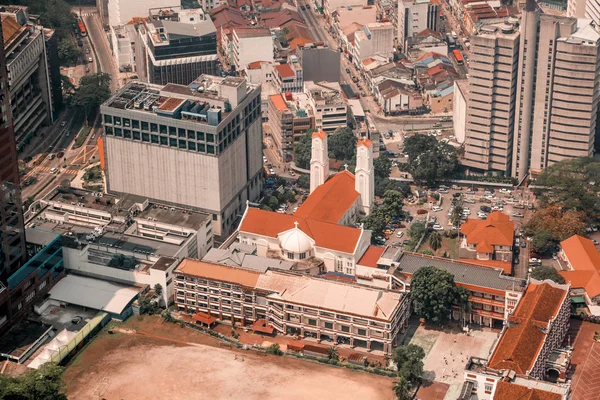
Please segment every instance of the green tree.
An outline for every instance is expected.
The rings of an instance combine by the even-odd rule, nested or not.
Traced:
[[[432,252],[430,249],[424,249],[420,251],[419,254],[427,255],[432,256],[434,256],[433,250]]]
[[[310,187],[310,179],[308,175],[303,175],[305,174],[301,175],[300,175],[297,180],[297,185],[301,188],[305,189],[309,189]]]
[[[389,179],[390,178],[385,178],[381,179],[377,178],[375,180],[375,195],[382,198],[387,190],[394,190],[402,193],[404,197],[408,196],[411,192],[410,185],[407,183]]]
[[[461,286],[457,288],[456,295],[456,302],[458,303],[460,312],[461,314],[460,319],[463,320],[470,310],[471,304],[469,300],[470,296],[470,292],[464,287]]]
[[[421,221],[417,221],[412,224],[408,230],[407,233],[410,238],[416,241],[420,239],[423,235],[427,229],[425,223]]]
[[[280,348],[279,344],[275,343],[271,344],[266,350],[267,353],[279,356],[283,355],[283,351]]]
[[[99,106],[109,98],[111,94],[110,89],[110,84],[111,78],[109,74],[105,73],[96,73],[98,74],[86,75],[80,79],[80,83],[73,96],[73,104],[83,108],[87,119],[92,111],[97,110]]]
[[[454,206],[450,219],[451,223],[452,222],[453,226],[459,226],[460,224],[463,213],[464,210],[462,201],[457,201]]]
[[[266,200],[266,205],[273,210],[277,209],[279,207],[280,201],[277,197],[273,196],[269,196]]]
[[[403,193],[393,190],[389,190],[385,192],[383,205],[384,211],[388,217],[393,217],[402,215],[402,209],[404,205],[403,201],[404,197]]]
[[[82,53],[76,44],[69,38],[62,38],[58,43],[57,49],[58,51],[58,57],[62,65],[65,65],[71,63],[76,63],[78,59]]]
[[[160,283],[156,283],[154,287],[154,291],[157,296],[161,296],[163,292],[163,288],[161,284]]]
[[[355,157],[357,139],[351,129],[346,126],[335,131],[332,135],[328,136],[328,143],[329,157],[337,160],[352,161]]]
[[[316,131],[311,129],[306,131],[304,135],[295,143],[293,148],[294,158],[295,163],[299,168],[308,169],[310,165],[309,166],[311,156],[312,134]]]
[[[432,266],[427,266],[416,271],[412,278],[410,296],[415,314],[429,322],[441,324],[447,320],[450,315],[452,305],[456,298],[457,294],[457,288],[455,284],[453,275],[445,271]]]
[[[335,362],[339,361],[339,353],[337,348],[333,346],[332,346],[328,348],[328,359]]]
[[[438,142],[436,138],[428,135],[417,134],[406,139],[404,143],[404,151],[408,156],[408,162],[406,167],[413,177],[416,182],[421,183],[433,184],[438,181],[447,179],[451,177],[456,173],[458,166],[458,162],[456,150],[451,146],[446,143]]]
[[[410,392],[411,386],[411,385],[408,380],[403,377],[400,377],[398,381],[394,382],[393,391],[398,400],[411,400]]]
[[[375,179],[381,179],[388,178],[390,174],[392,165],[391,161],[386,154],[380,154],[378,158],[374,159],[373,164]]]
[[[0,374],[0,399],[5,399],[24,400],[28,399],[43,400],[66,400],[65,387],[63,380],[63,376],[64,368],[52,362],[48,362],[37,369],[31,369],[25,373],[15,377],[8,375]]]
[[[437,253],[437,250],[441,248],[442,244],[442,239],[441,235],[437,232],[433,232],[429,237],[429,243],[432,250]]]
[[[531,245],[535,251],[541,254],[546,254],[552,251],[556,243],[554,240],[553,235],[549,230],[544,229],[535,233],[532,240]]]
[[[375,234],[380,234],[384,230],[386,226],[389,222],[389,217],[384,209],[384,208],[376,206],[371,212],[364,220],[364,225],[365,229],[371,230]]]
[[[423,360],[425,357],[425,353],[422,347],[412,344],[404,345],[397,347],[393,355],[393,360],[396,364],[398,369],[398,376],[407,380],[410,382],[415,382],[423,373]]]
[[[565,280],[563,276],[560,275],[556,269],[550,266],[545,266],[541,265],[543,266],[538,266],[533,268],[530,274],[531,278],[538,280],[542,280],[549,279],[560,284],[564,284]]]

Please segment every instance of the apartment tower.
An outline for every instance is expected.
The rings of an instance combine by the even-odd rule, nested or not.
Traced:
[[[600,34],[595,26],[588,20],[559,17],[542,14],[533,0],[528,0],[523,14],[521,28],[521,51],[519,59],[519,76],[518,91],[520,98],[515,119],[517,144],[514,150],[512,176],[523,179],[528,173],[537,175],[545,168],[555,163],[569,158],[593,156],[598,102],[600,56],[599,52]]]
[[[512,161],[513,131],[516,97],[517,63],[519,52],[519,33],[513,24],[508,22],[499,24],[486,25],[481,28],[479,34],[471,37],[472,46],[469,84],[470,100],[467,108],[465,150],[462,164],[475,173],[491,172],[498,175],[510,174]]]

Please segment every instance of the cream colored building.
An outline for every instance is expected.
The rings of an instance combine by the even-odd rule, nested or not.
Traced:
[[[320,82],[304,81],[305,92],[312,107],[315,118],[315,128],[318,130],[323,130],[328,133],[332,133],[339,128],[343,128],[347,126],[348,114],[348,106],[339,82]]]

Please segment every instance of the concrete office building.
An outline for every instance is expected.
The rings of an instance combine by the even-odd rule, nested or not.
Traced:
[[[406,39],[411,37],[427,29],[434,31],[438,31],[439,15],[439,4],[434,3],[430,0],[398,0],[398,42],[404,50]]]
[[[393,58],[394,34],[393,26],[390,22],[382,23],[379,22],[367,24],[360,30],[355,33],[355,43],[353,47],[354,55],[354,63],[361,68],[363,60],[375,56],[379,56],[388,59]]]
[[[262,153],[261,92],[260,87],[248,84],[243,78],[231,77],[224,78],[204,75],[188,86],[169,84],[164,86],[136,83],[128,84],[101,106],[104,131],[101,155],[106,169],[108,191],[143,196],[160,203],[172,204],[212,214],[214,234],[228,236],[242,214],[247,200],[256,201],[261,191]]]
[[[201,9],[193,10],[159,10],[150,10],[150,20],[142,23],[138,28],[139,44],[136,48],[138,54],[136,58],[138,75],[141,80],[156,84],[165,85],[169,83],[188,85],[201,74],[217,75],[219,68],[217,49],[216,29],[214,23]],[[168,20],[165,15],[169,16]]]
[[[565,159],[592,156],[594,152],[600,81],[597,71],[600,66],[600,33],[590,20],[579,20],[542,14],[534,0],[529,0],[524,10],[521,25],[521,46],[518,63],[520,80],[517,87],[518,100],[515,117],[515,147],[513,151],[512,175],[520,179],[529,174],[539,174],[544,168]]]
[[[503,23],[482,26],[478,35],[471,36],[471,55],[469,85],[469,99],[466,118],[465,153],[461,163],[473,173],[494,173],[502,175],[510,174],[512,163],[513,136],[515,113],[516,94],[519,47],[519,32],[512,24]]]
[[[339,128],[343,128],[347,126],[348,112],[348,106],[339,83],[335,82],[319,82],[305,81],[305,91],[312,107],[315,118],[315,129],[326,131],[329,135]]]
[[[146,17],[150,8],[167,8],[171,6],[179,6],[179,2],[175,0],[109,0],[105,8],[103,3],[101,10],[101,16],[106,12],[108,15],[108,24],[111,26],[119,26],[127,24],[135,17]],[[100,0],[101,3],[104,0]]]
[[[27,143],[41,125],[52,123],[53,117],[52,86],[46,44],[46,38],[43,27],[29,23],[28,7],[10,6],[5,6],[0,9],[0,14],[2,18],[2,32],[4,39],[4,48],[7,72],[7,81],[10,97],[10,105],[18,151]]]
[[[584,18],[586,17],[586,12],[587,4],[594,0],[585,1],[587,0],[568,0],[567,7],[567,17]],[[600,19],[596,19],[595,22],[598,23]],[[591,16],[587,17],[593,19]],[[600,9],[597,5],[596,7]],[[600,16],[600,13],[597,14]]]
[[[294,145],[309,129],[313,129],[315,125],[315,119],[311,108],[294,98],[291,93],[286,93],[285,96],[281,94],[276,94],[269,96],[268,103],[268,123],[273,144],[275,151],[279,158],[287,162],[292,160],[293,156],[293,149]],[[285,98],[289,96],[289,100]]]
[[[232,37],[231,60],[237,71],[243,70],[248,64],[259,61],[274,62],[274,49],[273,38],[268,28],[239,28],[237,27],[233,29]]]
[[[463,79],[459,80],[455,80],[454,85],[453,116],[454,134],[458,143],[464,144],[466,132],[466,122],[469,99],[469,85],[467,79]]]
[[[318,82],[322,81],[335,82],[340,82],[340,52],[323,45],[307,44],[303,46],[298,45],[296,49],[296,54],[298,57],[303,70],[303,80],[310,81]]]

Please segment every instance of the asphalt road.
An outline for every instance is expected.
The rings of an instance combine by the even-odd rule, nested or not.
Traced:
[[[117,90],[119,85],[118,78],[118,72],[110,48],[107,37],[102,27],[96,12],[92,13],[88,13],[84,12],[83,20],[87,28],[89,37],[95,50],[93,57],[98,57],[102,72],[108,73],[112,78],[110,86],[112,94]],[[77,6],[72,10],[78,11]]]

